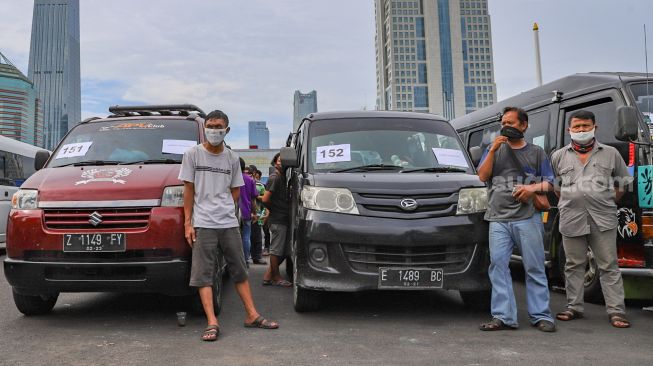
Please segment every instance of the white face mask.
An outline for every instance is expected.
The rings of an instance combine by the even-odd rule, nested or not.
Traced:
[[[216,146],[220,145],[223,141],[225,136],[227,133],[227,129],[213,129],[205,128],[205,136],[207,140],[212,146]]]
[[[595,136],[595,129],[592,129],[592,130],[584,132],[570,132],[571,139],[578,144],[584,145],[585,144],[589,143]]]

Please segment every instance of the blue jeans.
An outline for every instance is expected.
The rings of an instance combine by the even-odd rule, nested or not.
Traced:
[[[554,321],[549,307],[549,292],[544,263],[545,259],[543,244],[543,234],[544,230],[540,213],[536,213],[532,218],[510,222],[490,222],[489,233],[489,245],[491,261],[489,269],[489,276],[492,286],[491,311],[493,318],[499,319],[508,326],[518,327],[517,309],[509,266],[510,259],[514,246],[517,245],[521,253],[526,276],[527,305],[531,324],[534,324],[541,320]]]
[[[251,220],[246,220],[242,219],[242,231],[241,235],[242,235],[243,250],[245,261],[251,259],[250,251],[251,247]]]

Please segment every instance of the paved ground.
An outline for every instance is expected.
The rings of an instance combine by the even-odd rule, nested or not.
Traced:
[[[25,318],[14,308],[10,289],[4,277],[0,275],[0,351],[0,365],[323,365],[526,365],[650,365],[653,359],[653,313],[641,310],[642,303],[629,305],[629,314],[635,326],[627,330],[613,329],[608,323],[602,306],[589,304],[585,319],[559,325],[559,332],[546,335],[528,326],[525,314],[523,283],[516,284],[522,325],[520,330],[489,333],[477,331],[478,324],[488,319],[488,314],[466,311],[456,292],[382,292],[333,296],[328,299],[324,311],[302,315],[293,311],[291,289],[259,286],[264,267],[256,266],[251,272],[255,300],[260,312],[280,322],[281,329],[274,331],[246,329],[242,327],[243,313],[231,283],[227,288],[225,310],[221,317],[223,335],[214,343],[203,343],[199,338],[205,320],[198,316],[190,316],[186,327],[177,327],[175,313],[180,307],[176,300],[162,296],[106,294],[62,294],[51,315]],[[555,292],[551,297],[554,310],[564,306],[564,295]]]

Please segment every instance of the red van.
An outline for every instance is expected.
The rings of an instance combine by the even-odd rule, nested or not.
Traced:
[[[188,285],[191,251],[184,238],[183,211],[183,183],[177,179],[184,150],[203,141],[203,111],[192,105],[164,105],[166,106],[111,107],[108,118],[90,118],[75,126],[63,139],[51,155],[46,151],[38,151],[35,161],[36,173],[27,179],[13,198],[7,229],[7,257],[4,262],[5,275],[13,290],[13,297],[18,310],[27,315],[47,313],[53,308],[60,292],[154,292],[172,295],[186,295],[192,293]],[[214,290],[216,309],[220,306],[220,291],[218,287]],[[223,268],[220,264],[215,276],[221,276]]]

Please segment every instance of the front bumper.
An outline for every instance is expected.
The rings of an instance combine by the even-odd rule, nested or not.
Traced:
[[[184,295],[190,293],[189,283],[190,261],[183,259],[175,259],[167,261],[153,262],[84,263],[70,262],[37,262],[6,258],[4,262],[5,276],[10,284],[17,292],[28,295],[34,295],[64,292],[137,292],[160,293],[171,295]]]
[[[443,288],[466,291],[481,291],[490,289],[487,271],[489,265],[488,242],[488,226],[482,214],[407,220],[401,219],[360,216],[308,210],[303,210],[304,217],[300,218],[294,233],[294,250],[297,272],[295,279],[299,287],[312,290],[349,292],[379,289],[378,280],[378,267],[424,268],[443,269],[444,273]],[[316,248],[327,254],[325,259],[320,262],[315,259]]]

